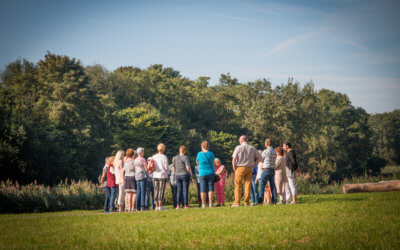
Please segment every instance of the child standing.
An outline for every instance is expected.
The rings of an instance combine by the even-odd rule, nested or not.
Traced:
[[[217,206],[225,206],[224,201],[225,203],[225,198],[224,189],[226,182],[226,170],[225,166],[221,164],[220,160],[217,158],[215,158],[214,161],[215,170],[215,174],[219,176],[220,178],[220,180],[219,181],[215,183],[215,188],[217,196],[217,202],[218,202]]]

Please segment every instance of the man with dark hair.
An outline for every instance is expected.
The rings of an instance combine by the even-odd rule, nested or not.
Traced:
[[[275,150],[273,149],[272,144],[272,140],[269,138],[265,140],[265,146],[266,148],[261,155],[262,156],[263,164],[261,177],[259,183],[260,183],[259,188],[258,199],[260,204],[262,204],[264,196],[265,188],[265,187],[268,181],[270,186],[272,196],[271,200],[272,204],[276,204],[277,200],[277,197],[275,183],[274,179],[275,177],[275,162],[277,155]]]
[[[287,141],[286,140],[283,144],[283,148],[286,152],[286,172],[288,180],[288,181],[285,185],[286,201],[288,202],[293,198],[292,202],[289,204],[295,204],[297,201],[297,190],[295,182],[295,179],[296,171],[300,173],[301,172],[298,166],[296,154],[292,147],[291,143]]]

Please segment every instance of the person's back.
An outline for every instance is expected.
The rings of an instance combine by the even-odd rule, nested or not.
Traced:
[[[156,166],[155,170],[153,173],[153,178],[168,178],[169,168],[168,159],[166,155],[158,153],[159,154],[155,154],[152,158],[155,162],[155,166]]]
[[[264,150],[262,154],[263,162],[263,169],[274,169],[275,167],[275,163],[277,156],[276,152],[272,147],[268,147],[268,148]]]
[[[135,172],[135,176],[136,180],[141,180],[145,178],[146,178],[145,164],[145,160],[144,158],[139,156],[134,161]]]
[[[216,173],[215,172],[213,162],[215,158],[214,154],[212,152],[208,151],[206,152],[199,152],[196,159],[198,163],[199,169],[199,175],[200,177],[208,175]]]
[[[250,145],[246,142],[245,142],[236,147],[234,152],[234,156],[236,156],[236,166],[241,167],[253,167],[255,164],[256,159],[259,154],[257,150],[254,146]]]

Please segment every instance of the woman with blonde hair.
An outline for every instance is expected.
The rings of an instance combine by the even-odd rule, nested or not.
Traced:
[[[124,211],[125,199],[124,180],[123,171],[124,164],[123,160],[125,153],[123,150],[119,150],[116,154],[113,164],[115,173],[115,182],[118,186],[118,209],[119,213]]]
[[[157,147],[158,153],[153,156],[152,157],[153,160],[155,164],[155,169],[153,173],[154,198],[155,206],[156,206],[155,210],[166,210],[166,208],[164,208],[162,203],[163,201],[164,194],[166,183],[170,169],[167,156],[164,153],[165,149],[165,145],[163,143],[159,143]]]
[[[134,211],[134,210],[136,206],[136,192],[137,190],[135,178],[135,171],[134,160],[137,156],[136,151],[129,147],[126,151],[126,155],[124,159],[124,166],[123,171],[125,179],[124,180],[124,186],[126,194],[126,210],[129,211]]]

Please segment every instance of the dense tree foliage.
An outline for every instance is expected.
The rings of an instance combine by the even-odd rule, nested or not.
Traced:
[[[162,141],[167,147],[166,154],[170,157],[177,153],[179,145],[186,144],[193,164],[202,140],[209,139],[213,153],[230,169],[232,152],[240,135],[245,133],[256,147],[263,150],[265,137],[272,138],[276,147],[286,140],[291,141],[298,155],[301,169],[310,175],[311,181],[324,183],[366,173],[378,173],[384,162],[399,163],[399,112],[369,116],[364,109],[354,107],[346,95],[324,89],[317,92],[311,82],[303,86],[291,82],[273,87],[266,79],[245,83],[241,83],[229,74],[222,74],[218,84],[214,86],[209,85],[209,76],[191,80],[180,75],[179,71],[157,64],[144,69],[133,67],[121,67],[111,72],[99,65],[83,67],[80,62],[65,56],[59,56],[48,53],[37,65],[22,59],[8,65],[1,74],[0,105],[1,126],[0,155],[1,178],[29,182],[33,180],[52,184],[66,178],[75,179],[96,179],[105,157],[119,149],[144,147],[148,156],[155,153],[156,145]]]

